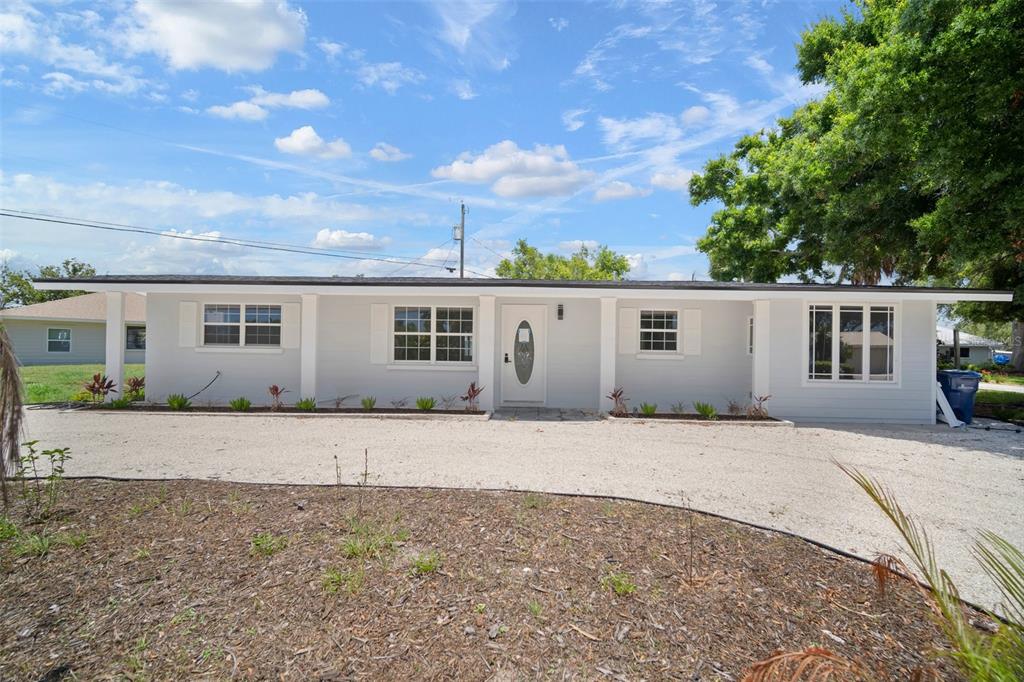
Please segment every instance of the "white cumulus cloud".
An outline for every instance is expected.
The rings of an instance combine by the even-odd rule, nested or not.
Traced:
[[[251,86],[246,89],[253,95],[247,100],[243,100],[227,105],[215,105],[207,108],[207,113],[223,118],[255,121],[264,120],[269,114],[269,109],[278,108],[292,108],[304,110],[311,110],[325,107],[330,104],[330,98],[318,89],[309,89],[297,90],[286,93],[269,92],[259,86]]]
[[[375,146],[369,153],[372,158],[378,161],[385,162],[395,162],[411,158],[412,155],[404,152],[396,146],[383,142],[378,142]]]
[[[618,200],[648,196],[652,193],[651,189],[637,187],[627,182],[614,180],[598,188],[594,195],[595,200],[599,201]]]
[[[531,150],[520,148],[514,141],[506,140],[489,147],[479,154],[464,152],[451,164],[435,168],[432,172],[433,177],[461,182],[479,184],[490,183],[493,192],[502,197],[558,196],[570,194],[591,180],[595,175],[591,172],[582,170],[571,160],[564,146],[537,145]]]
[[[379,238],[369,232],[351,232],[341,229],[331,230],[326,227],[318,231],[312,243],[313,247],[324,248],[347,248],[365,250],[379,249],[390,242],[390,238]]]
[[[208,67],[228,72],[261,71],[271,67],[280,52],[299,52],[304,44],[307,20],[303,10],[292,7],[286,0],[224,0],[208,2],[181,2],[173,0],[136,0],[132,10],[133,23],[124,36],[130,49],[135,52],[152,52],[160,56],[174,69],[196,69]]]
[[[652,176],[650,181],[653,186],[663,189],[685,193],[688,193],[688,184],[694,173],[690,170],[680,169],[670,169],[656,172]]]
[[[350,157],[352,152],[350,145],[342,139],[338,138],[330,142],[326,141],[318,134],[312,126],[303,126],[292,131],[288,136],[274,139],[276,148],[283,153],[318,157],[328,159]]]
[[[398,62],[390,62],[386,63],[365,63],[357,68],[356,73],[359,82],[367,87],[380,87],[389,94],[393,94],[403,86],[421,82],[424,78],[423,74],[414,69],[405,66]]]

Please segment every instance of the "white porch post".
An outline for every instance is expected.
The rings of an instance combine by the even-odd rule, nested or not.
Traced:
[[[477,385],[485,388],[479,399],[479,408],[484,411],[493,411],[496,404],[496,394],[497,388],[495,373],[495,296],[479,296],[479,313],[478,332],[479,346],[477,350],[478,376]]]
[[[301,299],[300,330],[300,398],[315,398],[317,393],[318,315],[318,308],[319,296],[315,294],[302,294]]]
[[[598,403],[600,412],[609,412],[613,406],[613,401],[607,397],[615,388],[616,374],[616,362],[617,298],[601,298],[600,346],[599,387]]]
[[[115,389],[118,393],[109,393],[105,399],[109,401],[124,395],[124,356],[126,341],[125,310],[124,295],[121,291],[108,291],[106,295],[105,365],[106,376],[116,383]]]
[[[764,300],[755,300],[753,304],[754,331],[752,385],[752,397],[770,395],[770,352],[770,301]]]

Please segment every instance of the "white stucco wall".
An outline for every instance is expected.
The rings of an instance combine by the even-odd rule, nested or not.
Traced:
[[[217,403],[221,405],[236,397],[245,396],[258,405],[269,404],[267,388],[271,383],[281,385],[292,391],[285,396],[291,403],[299,389],[299,349],[277,349],[269,353],[231,349],[213,350],[179,346],[179,301],[197,301],[200,317],[203,303],[265,303],[298,302],[299,296],[276,296],[272,298],[250,295],[213,296],[209,295],[149,294],[147,298],[147,320],[146,395],[149,400],[162,403],[170,393],[189,395],[199,390],[220,371],[221,375],[212,386],[194,399],[195,404]],[[202,324],[197,324],[197,334],[202,335]]]
[[[383,408],[395,400],[462,395],[470,382],[478,380],[480,308],[477,296],[453,296],[321,295],[318,302],[316,396],[322,405],[330,405],[335,397],[354,395],[346,404],[357,407],[360,397],[372,395]],[[769,332],[769,410],[772,415],[800,420],[930,422],[932,418],[934,307],[929,301],[904,302],[898,305],[897,323],[898,384],[812,384],[803,383],[805,301],[771,300]],[[617,337],[624,333],[621,320],[626,309],[636,315],[642,309],[674,309],[679,311],[700,310],[700,352],[650,358],[637,349],[627,352],[615,347],[615,384],[624,387],[631,407],[646,401],[658,404],[661,412],[680,401],[690,410],[694,400],[710,402],[724,412],[729,400],[747,404],[752,390],[753,357],[747,354],[748,322],[754,307],[750,301],[619,300],[615,313]],[[222,403],[243,394],[257,404],[268,404],[267,386],[274,383],[287,387],[286,403],[304,397],[300,385],[301,350],[299,346],[254,353],[245,349],[215,350],[180,345],[180,301],[195,301],[199,317],[204,303],[301,303],[300,295],[148,295],[147,395],[160,402],[170,393],[195,393],[220,370],[221,378],[196,401]],[[511,296],[495,299],[493,377],[481,380],[500,407],[502,392],[502,305],[542,306],[546,330],[546,406],[595,409],[599,403],[601,304],[598,298],[522,298]],[[467,366],[399,366],[391,360],[392,306],[438,305],[474,308],[476,361]],[[385,338],[383,352],[374,353],[373,307],[387,311],[386,332],[379,329],[377,339]],[[557,304],[564,305],[564,319],[557,320]]]
[[[12,342],[17,358],[22,365],[90,364],[105,363],[105,323],[91,322],[71,322],[21,319],[3,319],[2,323],[5,327]],[[70,329],[72,334],[71,352],[47,352],[47,330],[51,328]],[[145,350],[125,350],[125,363],[131,364],[145,362]]]
[[[805,301],[776,301],[770,303],[770,338],[771,360],[769,391],[772,397],[766,406],[772,415],[803,421],[828,421],[933,423],[935,410],[933,388],[935,382],[933,349],[935,332],[934,305],[927,301],[912,301],[899,303],[896,322],[898,382],[894,384],[851,382],[803,382],[808,369],[805,365],[805,329],[808,325]]]
[[[752,304],[747,302],[700,301],[684,300],[632,301],[618,303],[620,317],[624,308],[643,310],[678,310],[681,325],[684,310],[701,310],[700,354],[687,355],[682,352],[682,333],[679,337],[679,352],[675,354],[632,353],[616,355],[616,385],[623,387],[631,409],[644,402],[657,404],[660,412],[669,412],[673,404],[682,402],[686,411],[694,412],[693,401],[708,402],[724,413],[730,399],[744,406],[749,402],[752,376],[752,357],[747,354],[748,317],[752,315]],[[632,332],[638,334],[638,327]]]

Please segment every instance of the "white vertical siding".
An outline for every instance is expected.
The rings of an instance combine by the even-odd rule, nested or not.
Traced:
[[[771,415],[802,421],[833,421],[931,423],[934,413],[932,386],[935,380],[932,368],[934,349],[935,323],[932,304],[928,301],[909,301],[898,304],[897,323],[897,351],[900,373],[898,384],[892,385],[858,382],[805,384],[804,347],[805,339],[804,328],[808,325],[804,303],[800,301],[777,301],[771,301],[770,320],[771,369],[769,390],[772,396],[766,407]]]
[[[624,309],[679,310],[679,353],[663,359],[653,359],[642,353],[619,353],[616,363],[617,385],[623,387],[631,408],[643,402],[656,403],[660,412],[668,412],[674,403],[682,402],[688,411],[693,411],[693,401],[709,402],[723,412],[731,400],[743,405],[751,398],[752,358],[746,351],[748,324],[747,319],[752,313],[752,304],[748,302],[669,300],[619,301],[620,315]],[[687,325],[690,331],[689,355],[685,354],[684,337]],[[630,332],[639,335],[639,327],[635,326]]]

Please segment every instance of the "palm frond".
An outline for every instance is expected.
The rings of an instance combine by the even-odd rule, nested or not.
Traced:
[[[830,680],[843,681],[864,681],[874,679],[861,664],[844,658],[826,649],[818,647],[809,647],[800,651],[776,652],[768,658],[753,665],[742,682],[826,682]]]
[[[8,504],[7,480],[15,475],[20,459],[19,449],[23,433],[23,393],[20,374],[13,347],[4,326],[0,323],[0,433],[0,484],[5,509]]]
[[[999,589],[1003,597],[1004,616],[1008,624],[1019,632],[1024,633],[1024,553],[1000,536],[989,531],[981,531],[981,537],[975,546],[974,552],[977,559],[986,573]]]

